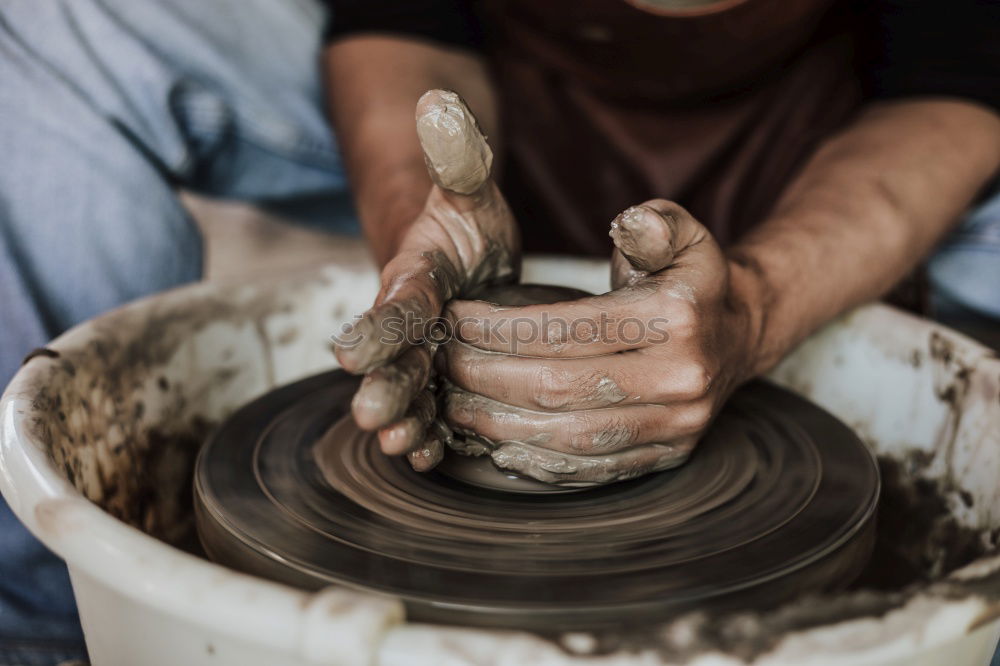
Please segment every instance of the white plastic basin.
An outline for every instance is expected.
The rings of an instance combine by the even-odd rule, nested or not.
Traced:
[[[340,324],[369,305],[376,290],[376,273],[359,253],[358,259],[287,279],[221,286],[201,284],[145,299],[75,327],[22,367],[0,401],[0,488],[16,514],[45,543],[68,562],[94,666],[422,664],[737,664],[804,666],[824,664],[986,665],[1000,633],[1000,557],[983,557],[936,582],[891,595],[856,595],[817,603],[829,608],[829,620],[803,622],[794,608],[739,618],[738,638],[714,645],[697,637],[698,618],[683,618],[666,628],[674,645],[690,644],[673,662],[654,651],[623,652],[588,660],[532,635],[406,623],[398,601],[329,588],[315,595],[230,571],[174,546],[190,537],[189,474],[194,452],[210,428],[243,403],[273,387],[335,366],[327,341]],[[986,349],[956,333],[883,305],[858,309],[808,341],[772,374],[777,381],[815,400],[851,424],[878,453],[896,457],[943,484],[954,515],[963,526],[980,530],[987,541],[1000,527],[1000,362]],[[539,259],[527,262],[525,279],[604,291],[608,267],[601,261]],[[586,636],[575,636],[565,644],[587,646]]]

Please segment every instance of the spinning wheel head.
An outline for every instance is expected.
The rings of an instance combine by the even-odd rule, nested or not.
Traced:
[[[359,380],[337,370],[280,388],[236,412],[204,447],[197,464],[195,484],[199,534],[209,557],[234,568],[310,589],[337,583],[403,598],[411,619],[555,631],[606,628],[660,620],[683,611],[769,606],[806,593],[846,586],[865,563],[871,548],[879,480],[874,459],[857,437],[835,418],[801,398],[767,383],[756,383],[736,393],[685,466],[626,482],[585,489],[553,488],[479,467],[489,461],[452,457],[443,468],[419,475],[402,459],[383,456],[370,435],[358,430],[346,413]]]

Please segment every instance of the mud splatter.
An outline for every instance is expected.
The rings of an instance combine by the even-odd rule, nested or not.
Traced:
[[[984,556],[1000,555],[996,531],[976,530],[961,526],[948,510],[948,489],[940,482],[922,476],[927,455],[916,450],[902,459],[879,457],[882,485],[875,546],[871,559],[856,581],[843,593],[810,596],[767,612],[742,612],[718,614],[698,613],[685,615],[661,626],[643,626],[626,633],[597,634],[590,645],[592,653],[635,652],[653,649],[667,660],[683,661],[708,650],[719,650],[749,661],[772,650],[789,632],[800,631],[840,622],[864,618],[879,618],[903,606],[921,591],[932,590],[944,598],[960,598],[989,592],[980,576],[969,581],[949,580],[948,574]],[[560,637],[549,637],[573,654],[580,641],[570,645]],[[1000,576],[992,576],[993,593],[1000,593]]]
[[[929,479],[912,472],[921,465],[907,459],[896,460],[883,457],[878,461],[884,483],[879,506],[876,546],[870,563],[858,579],[855,588],[879,590],[898,590],[915,584],[931,582],[984,555],[996,543],[988,531],[976,530],[960,525],[950,511],[947,499],[949,489],[941,481]]]
[[[208,374],[205,387],[185,387],[163,374],[163,367],[196,331],[220,321],[251,326],[260,336],[266,336],[262,322],[284,305],[280,297],[263,289],[250,300],[223,292],[216,298],[178,302],[167,299],[153,308],[140,311],[124,310],[86,325],[95,329],[87,341],[76,347],[69,345],[32,357],[28,362],[40,365],[32,391],[32,436],[45,447],[54,464],[83,495],[119,519],[171,544],[193,544],[193,518],[191,504],[191,476],[197,450],[216,423],[199,414],[198,403],[209,392],[221,389],[242,377],[240,367]],[[271,349],[265,339],[261,347]]]

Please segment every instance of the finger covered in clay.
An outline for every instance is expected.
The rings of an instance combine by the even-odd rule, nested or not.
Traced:
[[[493,157],[492,152],[472,112],[458,94],[452,91],[435,89],[427,92],[418,101],[416,109],[416,121],[417,131],[429,173],[436,184],[449,191],[467,195],[475,193],[489,180]]]
[[[573,455],[550,450],[533,444],[515,441],[499,443],[490,455],[494,463],[499,468],[555,485],[576,486],[598,485],[631,479],[647,474],[677,467],[686,461],[694,447],[695,439],[688,439],[668,444],[649,444],[617,453],[598,456]]]
[[[637,405],[570,412],[554,412],[525,409],[467,392],[451,386],[444,395],[442,416],[452,429],[497,441],[508,439],[535,443],[551,451],[590,456],[597,456],[625,450],[650,442],[669,441],[695,434],[704,428],[708,417],[708,409],[700,404],[658,405]]]
[[[420,472],[425,472],[431,470],[442,460],[444,453],[444,445],[441,440],[435,437],[429,437],[419,446],[407,454],[408,460],[415,471]]]
[[[380,429],[378,435],[381,450],[388,455],[403,455],[417,448],[423,441],[436,416],[436,400],[432,389],[424,388],[411,403],[404,417],[398,421]]]
[[[357,424],[363,429],[371,430],[383,427],[401,419],[413,399],[426,385],[429,379],[431,364],[431,353],[426,345],[419,345],[411,348],[394,361],[372,371],[365,376],[352,401],[352,413]]]

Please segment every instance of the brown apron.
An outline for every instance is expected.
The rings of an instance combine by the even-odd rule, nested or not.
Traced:
[[[657,196],[683,204],[726,245],[762,219],[820,140],[844,124],[858,108],[861,97],[852,62],[854,42],[849,18],[835,0],[723,0],[702,10],[670,12],[623,0],[497,0],[488,2],[484,13],[502,105],[504,155],[501,180],[524,230],[526,250],[607,255],[611,247],[607,234],[610,219],[627,207]]]

